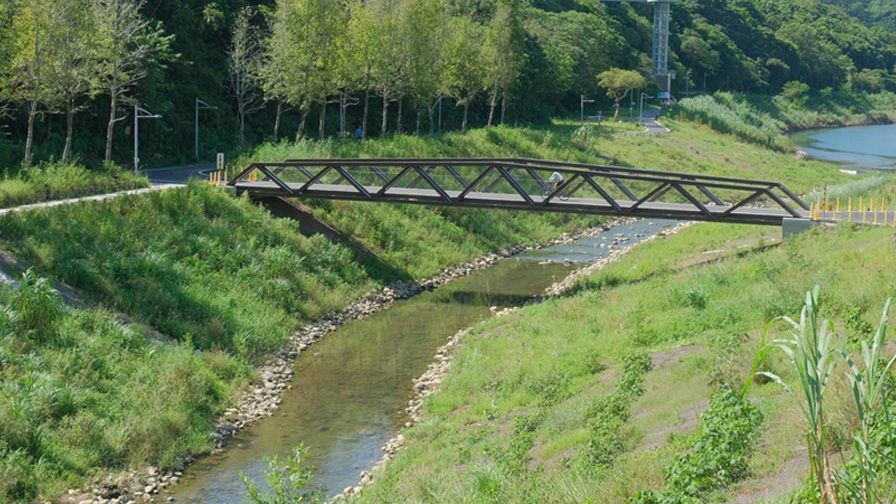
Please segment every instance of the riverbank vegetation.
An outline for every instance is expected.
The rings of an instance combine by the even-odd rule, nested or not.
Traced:
[[[781,133],[803,129],[872,124],[888,124],[896,122],[896,94],[889,92],[862,95],[834,93],[829,89],[819,92],[810,92],[808,86],[787,90],[776,96],[717,93],[682,100],[668,112],[671,117],[693,121],[708,125],[717,131],[731,134],[748,141],[786,152],[795,151],[795,144]]]
[[[824,285],[818,300],[818,317],[832,320],[836,336],[830,341],[831,361],[837,370],[829,375],[825,407],[827,452],[840,496],[861,497],[862,462],[873,458],[877,503],[894,499],[892,445],[896,433],[886,415],[896,389],[893,371],[881,381],[887,400],[875,403],[876,434],[862,436],[864,427],[856,413],[847,361],[838,356],[841,351],[860,364],[856,343],[867,340],[869,348],[887,298],[896,292],[890,273],[894,265],[892,228],[865,228],[848,224],[807,233],[781,243],[770,229],[698,223],[673,237],[640,245],[621,260],[580,281],[572,293],[478,325],[463,338],[439,392],[426,398],[421,422],[404,431],[407,447],[393,458],[371,486],[349,502],[608,502],[787,502],[795,491],[800,502],[814,502],[818,484],[812,485],[806,447],[807,426],[799,409],[772,380],[756,381],[743,400],[738,396],[751,372],[765,323],[782,314],[797,319],[812,285]],[[619,406],[614,400],[629,372],[628,355],[632,352],[649,352],[654,366],[643,376],[644,395],[626,395]],[[798,375],[782,353],[770,353],[755,370],[777,374],[787,384],[798,382]],[[594,420],[621,411],[628,420],[602,436]],[[774,322],[766,339],[786,338],[791,325]],[[893,331],[886,328],[888,343],[881,357],[888,359],[894,354]],[[853,451],[867,438],[867,451]]]

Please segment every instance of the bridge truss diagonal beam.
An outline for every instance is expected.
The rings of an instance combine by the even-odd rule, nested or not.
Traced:
[[[386,159],[296,159],[275,163],[254,163],[235,177],[230,184],[238,194],[245,192],[256,198],[276,196],[535,211],[779,225],[786,218],[808,218],[808,206],[779,182],[598,165],[561,162],[524,158],[390,158]],[[556,171],[565,179],[554,190],[544,181]],[[248,175],[254,172],[261,174],[255,181]]]

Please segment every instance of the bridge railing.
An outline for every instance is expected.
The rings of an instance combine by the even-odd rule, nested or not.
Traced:
[[[387,159],[291,159],[284,162],[254,163],[235,177],[231,184],[240,192],[247,191],[256,196],[283,196],[503,208],[526,210],[650,216],[664,216],[702,220],[778,224],[783,217],[803,218],[808,205],[779,182],[706,175],[642,170],[624,167],[550,161],[524,158],[391,158]],[[564,181],[556,187],[546,182],[556,172]],[[775,211],[758,212],[747,209],[760,204]]]

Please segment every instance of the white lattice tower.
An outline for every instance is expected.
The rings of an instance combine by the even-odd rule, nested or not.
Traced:
[[[652,58],[654,63],[654,75],[660,87],[663,91],[669,91],[668,52],[670,5],[678,0],[602,0],[606,2],[646,2],[655,4],[654,17]]]

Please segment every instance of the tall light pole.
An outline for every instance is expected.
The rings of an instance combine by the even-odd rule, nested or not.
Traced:
[[[593,100],[588,100],[584,99],[584,95],[580,95],[580,119],[581,125],[584,125],[584,104],[587,103],[592,103],[595,101]]]
[[[134,108],[134,161],[135,173],[139,173],[139,157],[138,153],[139,145],[139,119],[150,118],[157,119],[163,116],[159,114],[152,114],[144,109],[135,105]]]
[[[216,110],[219,108],[216,106],[211,106],[202,100],[197,97],[195,100],[195,156],[197,163],[199,159],[198,144],[199,139],[198,130],[198,125],[199,127],[198,118],[199,110]]]
[[[641,91],[639,98],[639,121],[637,122],[641,123],[642,122],[643,112],[643,103],[645,99],[649,99],[650,95],[646,93],[642,92]]]

